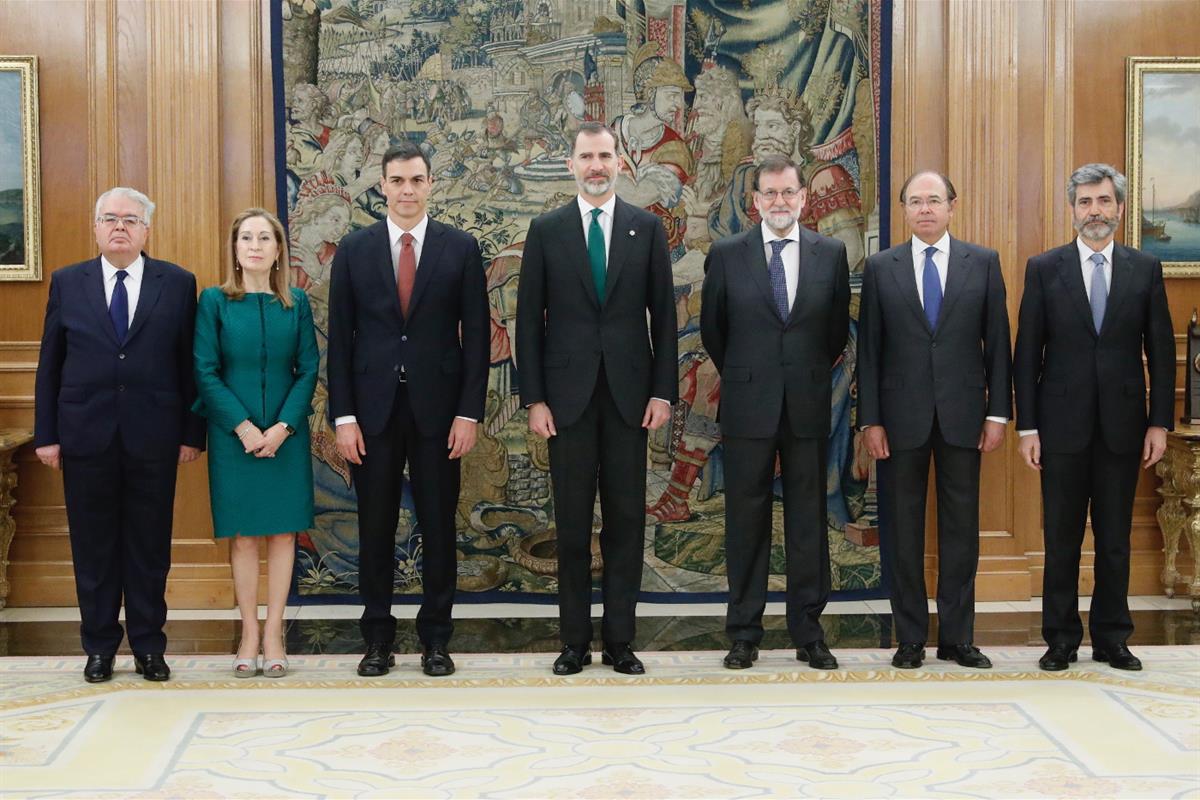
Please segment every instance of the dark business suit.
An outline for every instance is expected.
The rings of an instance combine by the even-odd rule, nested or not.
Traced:
[[[858,340],[858,426],[881,425],[885,428],[891,456],[880,462],[881,511],[890,532],[883,542],[891,572],[891,601],[897,637],[902,644],[925,644],[929,628],[924,575],[925,505],[930,455],[935,461],[938,513],[938,574],[937,597],[940,647],[972,643],[978,546],[980,454],[978,444],[986,416],[1011,418],[1011,354],[1005,288],[997,252],[951,237],[944,294],[936,328],[931,328],[918,293],[910,240],[868,258],[864,273]]]
[[[590,268],[578,200],[533,219],[524,246],[518,294],[516,341],[522,405],[547,402],[558,433],[549,440],[559,561],[560,636],[565,644],[582,645],[592,641],[590,551],[593,512],[598,480],[603,522],[601,546],[604,563],[602,637],[607,644],[630,644],[635,630],[635,609],[642,575],[646,470],[646,431],[640,425],[651,396],[674,403],[677,398],[677,338],[673,287],[665,232],[656,215],[615,199],[603,304],[599,301]]]
[[[386,220],[347,235],[340,243],[332,265],[327,359],[330,420],[354,414],[362,433],[366,452],[361,465],[351,465],[358,499],[360,592],[365,605],[360,627],[366,643],[392,644],[397,623],[391,612],[395,558],[395,533],[399,516],[403,470],[407,460],[422,547],[423,603],[417,619],[417,633],[424,645],[447,644],[453,630],[451,615],[457,576],[455,512],[460,488],[460,460],[448,458],[447,438],[455,416],[483,420],[489,353],[486,283],[479,246],[472,236],[430,218],[422,246],[407,318],[402,315]]]
[[[192,274],[174,264],[146,257],[138,301],[124,343],[119,342],[107,307],[100,258],[61,268],[52,274],[35,388],[35,446],[60,444],[64,487],[81,620],[82,647],[89,655],[112,656],[124,635],[118,619],[123,597],[130,648],[140,656],[165,653],[166,589],[169,568],[175,485],[180,446],[203,447],[205,420],[189,412],[196,395],[193,373],[192,346],[196,305],[196,281]]]
[[[849,323],[849,283],[845,244],[800,228],[799,275],[795,298],[786,321],[781,318],[772,293],[761,225],[747,231],[715,242],[706,259],[701,312],[701,338],[722,379],[719,418],[723,439],[725,466],[727,570],[730,592],[726,629],[731,639],[760,643],[769,569],[774,470],[777,453],[782,468],[788,628],[794,643],[799,647],[823,639],[819,618],[826,604],[831,584],[826,515],[826,460],[832,389],[831,368],[845,348]]]
[[[1127,603],[1131,519],[1140,458],[1147,426],[1173,428],[1175,349],[1160,260],[1117,243],[1112,251],[1111,284],[1101,330],[1096,331],[1082,275],[1078,246],[1074,242],[1031,258],[1027,263],[1014,360],[1014,372],[1019,430],[1038,430],[1041,448],[1045,557],[1043,592],[1043,635],[1047,643],[1078,647],[1083,635],[1078,609],[1079,560],[1089,506],[1095,540],[1095,583],[1088,623],[1093,645],[1107,649],[1125,643],[1134,628]],[[1149,414],[1147,410],[1143,351],[1149,375]]]

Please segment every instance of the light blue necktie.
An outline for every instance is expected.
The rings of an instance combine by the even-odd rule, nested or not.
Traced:
[[[1096,331],[1098,334],[1102,327],[1107,303],[1108,289],[1105,279],[1104,272],[1105,256],[1100,253],[1094,253],[1089,260],[1094,264],[1091,276],[1090,304]]]
[[[789,314],[785,270],[781,255],[783,249],[792,240],[788,239],[771,240],[772,254],[768,266],[773,297],[781,320],[787,321]]]
[[[936,246],[930,246],[925,249],[925,257],[922,281],[924,308],[927,319],[932,330],[936,330],[938,320],[943,297],[941,282],[933,257],[937,250]]]

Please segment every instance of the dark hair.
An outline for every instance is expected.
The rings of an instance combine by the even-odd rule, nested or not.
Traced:
[[[947,195],[947,201],[955,201],[957,196],[955,188],[949,178],[944,174],[935,170],[920,170],[911,174],[904,182],[900,190],[899,199],[902,204],[906,202],[906,195],[907,189],[911,182],[918,177],[925,175],[935,175],[942,181],[946,189]]]
[[[776,174],[784,172],[790,169],[794,171],[797,177],[800,187],[804,188],[806,184],[799,168],[791,159],[782,155],[774,154],[766,156],[756,167],[754,175],[753,186],[755,190],[759,191],[759,178],[765,174]]]
[[[577,145],[578,139],[581,134],[585,134],[594,135],[602,133],[608,134],[612,140],[615,148],[617,140],[614,130],[608,125],[602,121],[591,120],[581,123],[579,128],[572,143],[572,155],[574,155]]]
[[[427,173],[430,177],[432,171],[431,162],[428,156],[423,150],[410,140],[404,139],[388,148],[382,157],[381,170],[385,176],[388,163],[396,160],[407,161],[419,157],[425,165]]]

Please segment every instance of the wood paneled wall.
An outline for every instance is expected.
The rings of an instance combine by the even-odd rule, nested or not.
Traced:
[[[44,245],[46,271],[94,255],[90,218],[95,196],[113,184],[141,187],[158,203],[150,250],[194,270],[202,287],[220,282],[225,223],[248,205],[273,206],[268,3],[276,0],[56,0],[4,0],[0,52],[40,56]],[[1200,7],[1192,0],[894,0],[893,171],[897,183],[917,167],[943,169],[954,179],[961,197],[952,232],[1000,251],[1014,326],[1026,258],[1071,239],[1063,188],[1068,174],[1079,162],[1102,161],[1125,165],[1125,55],[1200,55]],[[1038,480],[1020,463],[1011,426],[1006,446],[984,458],[979,599],[1024,598],[1040,593],[1042,554]],[[74,598],[60,476],[40,466],[27,447],[20,457],[16,539],[11,554],[12,605],[73,605]],[[172,607],[233,605],[227,549],[212,541],[203,462],[181,470],[170,590]],[[0,426],[32,426],[32,379],[49,279],[36,284],[0,284]],[[1135,514],[1133,592],[1156,593],[1161,557],[1153,476],[1140,484]],[[1200,281],[1171,280],[1167,287],[1177,332],[1200,298]],[[931,538],[927,566],[931,582],[938,566]],[[893,243],[904,238],[902,225],[893,232]]]
[[[226,224],[239,210],[252,205],[274,208],[274,187],[268,0],[55,0],[5,0],[0,17],[0,52],[39,56],[42,158],[43,250],[47,277],[40,283],[0,283],[0,426],[32,428],[33,377],[51,269],[95,256],[91,219],[94,199],[106,189],[120,184],[142,189],[158,204],[147,250],[194,271],[201,287],[219,283],[224,272]],[[18,532],[10,552],[11,605],[74,605],[75,597],[60,474],[41,466],[28,446],[19,456],[18,503],[14,509]],[[227,546],[213,540],[208,505],[206,466],[202,461],[180,469],[169,598],[172,607],[231,607],[233,603]]]

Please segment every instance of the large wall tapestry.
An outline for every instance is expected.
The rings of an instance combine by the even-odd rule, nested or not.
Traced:
[[[681,599],[724,590],[723,459],[716,417],[720,380],[700,343],[698,324],[703,260],[712,241],[760,223],[750,197],[754,159],[779,152],[800,161],[811,189],[802,224],[847,243],[856,291],[864,258],[886,235],[886,157],[890,3],[875,0],[278,0],[282,123],[277,134],[295,280],[309,292],[323,353],[330,267],[339,240],[348,232],[383,218],[386,204],[378,189],[381,156],[390,143],[407,137],[426,149],[434,165],[430,215],[474,234],[486,259],[492,326],[491,370],[486,413],[478,446],[464,460],[458,522],[459,590],[546,595],[556,591],[551,491],[546,443],[530,433],[518,399],[520,365],[513,352],[514,310],[524,237],[531,217],[569,201],[577,191],[565,163],[576,128],[585,120],[604,120],[615,128],[624,169],[616,188],[621,197],[657,213],[668,231],[678,307],[680,396],[672,424],[651,437],[643,591]],[[834,590],[870,593],[881,585],[871,466],[854,435],[854,326],[834,377],[828,508]],[[350,594],[357,588],[357,521],[349,470],[337,453],[325,411],[326,387],[320,382],[314,402],[312,448],[317,485],[317,527],[300,538],[297,591],[304,598]],[[421,535],[407,500],[397,533],[395,581],[397,595],[420,593]],[[771,590],[784,589],[781,510],[777,503]]]

